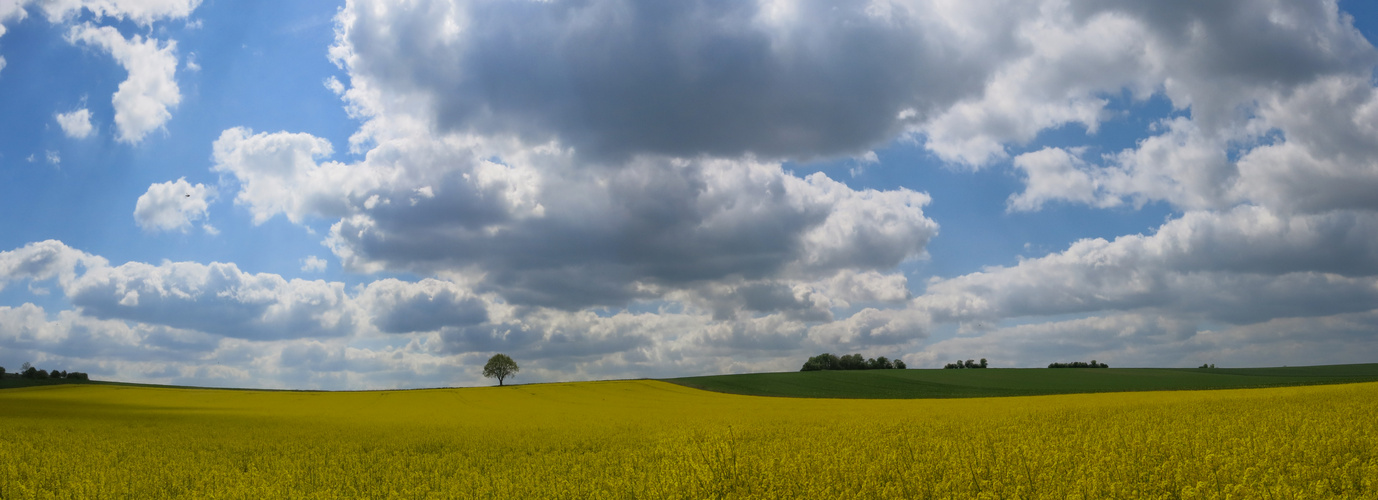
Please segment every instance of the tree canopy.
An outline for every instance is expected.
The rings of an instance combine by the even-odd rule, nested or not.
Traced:
[[[1047,368],[1108,368],[1108,364],[1103,363],[1099,363],[1095,360],[1093,360],[1088,363],[1084,362],[1056,363],[1051,363]]]
[[[847,370],[892,369],[905,369],[906,366],[903,361],[898,359],[890,360],[883,356],[870,359],[863,358],[860,353],[840,356],[836,356],[830,353],[824,353],[807,359],[800,371]]]
[[[981,358],[978,364],[975,360],[969,359],[964,362],[959,360],[955,363],[950,363],[944,366],[944,369],[983,369],[988,367],[988,363],[985,358]]]
[[[483,371],[483,376],[490,378],[498,378],[500,387],[503,384],[504,379],[510,376],[514,376],[519,370],[518,366],[512,358],[504,354],[499,353],[491,357],[485,365]]]

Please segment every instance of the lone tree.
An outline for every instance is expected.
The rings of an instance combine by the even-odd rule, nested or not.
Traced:
[[[519,370],[518,365],[508,356],[504,354],[494,354],[488,361],[484,367],[483,376],[490,378],[498,378],[500,386],[503,385],[503,380],[507,377],[515,375]]]

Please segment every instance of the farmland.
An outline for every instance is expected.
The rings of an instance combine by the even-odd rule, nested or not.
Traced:
[[[948,398],[1021,396],[1131,391],[1235,389],[1378,381],[1378,363],[1364,364],[1255,368],[1184,369],[1170,368],[1053,369],[1039,368],[963,370],[884,370],[759,373],[676,378],[667,381],[695,388],[726,393],[765,396],[823,398]]]
[[[277,392],[83,385],[61,385],[0,390],[0,498],[308,497],[493,498],[558,497],[594,498],[695,497],[800,498],[1371,498],[1378,494],[1378,421],[1378,383],[1239,390],[1135,392],[1021,397],[899,400],[762,398],[707,392],[658,381],[617,381],[476,388],[362,392]]]

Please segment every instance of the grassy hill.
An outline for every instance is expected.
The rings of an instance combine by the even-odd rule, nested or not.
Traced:
[[[703,390],[744,395],[820,398],[962,398],[1135,391],[1229,389],[1378,381],[1378,363],[1364,364],[1261,368],[1181,369],[1146,368],[1074,369],[1029,368],[1025,369],[977,369],[947,370],[933,369],[791,372],[689,377],[669,379],[665,381]]]

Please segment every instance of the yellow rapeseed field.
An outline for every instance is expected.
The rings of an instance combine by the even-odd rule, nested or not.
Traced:
[[[1193,392],[1156,392],[949,400],[829,400],[750,397],[710,393],[654,381],[621,381],[436,390],[328,393],[172,389],[69,385],[0,391],[0,498],[556,498],[1237,498],[1241,499],[1378,498],[1378,384]]]

